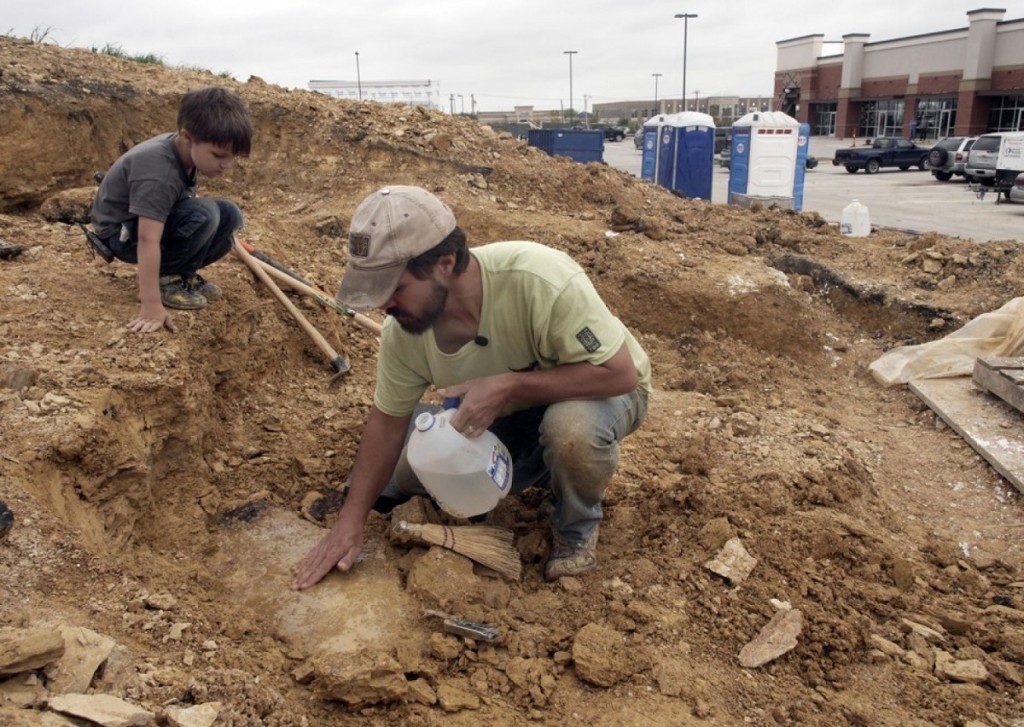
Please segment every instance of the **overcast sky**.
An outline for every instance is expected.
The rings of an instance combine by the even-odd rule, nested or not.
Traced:
[[[686,95],[771,95],[778,41],[818,33],[838,42],[847,33],[869,33],[871,42],[968,26],[968,10],[986,7],[1005,8],[1007,20],[1024,18],[1024,0],[960,2],[953,0],[786,0],[782,2],[702,0],[527,0],[500,2],[484,0],[394,0],[362,2],[339,0],[105,0],[6,0],[0,19],[0,33],[22,37],[45,34],[47,40],[65,46],[100,48],[110,44],[131,55],[156,54],[169,65],[200,67],[244,81],[253,76],[290,88],[306,88],[309,80],[357,80],[356,51],[361,81],[428,80],[439,82],[445,111],[453,94],[455,111],[500,111],[527,103],[539,108],[585,108],[594,103],[654,97],[679,97],[682,91],[684,22],[675,13],[697,14],[686,22]],[[839,43],[825,46],[826,52],[842,50]]]

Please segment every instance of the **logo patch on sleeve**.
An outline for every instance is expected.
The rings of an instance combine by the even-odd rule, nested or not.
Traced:
[[[351,256],[366,258],[369,254],[369,247],[370,239],[368,235],[356,234],[350,234],[349,239],[349,252]]]
[[[584,327],[575,336],[587,352],[592,353],[596,351],[601,347],[601,343],[599,340],[589,327]]]

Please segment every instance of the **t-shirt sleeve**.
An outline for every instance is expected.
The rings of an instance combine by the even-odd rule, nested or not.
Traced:
[[[624,327],[610,311],[585,273],[580,272],[569,279],[552,303],[545,331],[539,343],[544,356],[561,364],[585,362],[600,365],[612,358],[625,341]]]
[[[129,211],[132,215],[150,218],[161,222],[165,222],[178,198],[177,189],[165,180],[149,178],[135,179],[129,177]]]

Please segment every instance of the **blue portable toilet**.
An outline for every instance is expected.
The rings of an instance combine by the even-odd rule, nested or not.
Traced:
[[[756,200],[786,208],[796,208],[797,198],[802,206],[804,173],[808,145],[803,143],[803,156],[800,157],[801,124],[795,119],[783,112],[750,112],[733,124],[728,192],[728,203],[748,206]]]
[[[803,206],[803,194],[804,184],[807,166],[806,165],[809,154],[810,134],[810,125],[806,123],[800,123],[799,130],[797,156],[795,172],[794,195],[793,209],[798,210],[802,210]]]
[[[650,118],[642,127],[643,138],[641,170],[641,177],[665,187],[680,192],[686,197],[711,199],[714,151],[714,120],[710,115],[696,112],[682,112],[674,114],[663,114]]]
[[[711,200],[714,160],[715,124],[711,115],[697,112],[682,112],[671,116],[661,134],[663,151],[667,164],[659,164],[658,184],[682,193],[685,197]],[[666,129],[671,129],[672,139],[666,140]]]
[[[642,136],[642,147],[641,178],[649,181],[656,182],[658,175],[658,167],[662,157],[658,150],[661,137],[660,130],[666,123],[670,115],[664,114],[659,114],[647,120],[638,131]]]

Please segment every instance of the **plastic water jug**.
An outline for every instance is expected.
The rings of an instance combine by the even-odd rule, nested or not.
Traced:
[[[870,235],[871,228],[868,208],[855,199],[851,203],[844,207],[841,213],[840,224],[840,231],[842,235],[858,237],[865,237]]]
[[[415,428],[410,437],[406,453],[411,468],[425,488],[443,510],[453,516],[466,518],[483,514],[493,509],[501,499],[507,495],[512,483],[512,462],[508,450],[492,432],[487,431],[475,438],[468,438],[451,426],[450,420],[456,413],[456,409],[448,409],[438,413],[422,413],[415,419]]]

